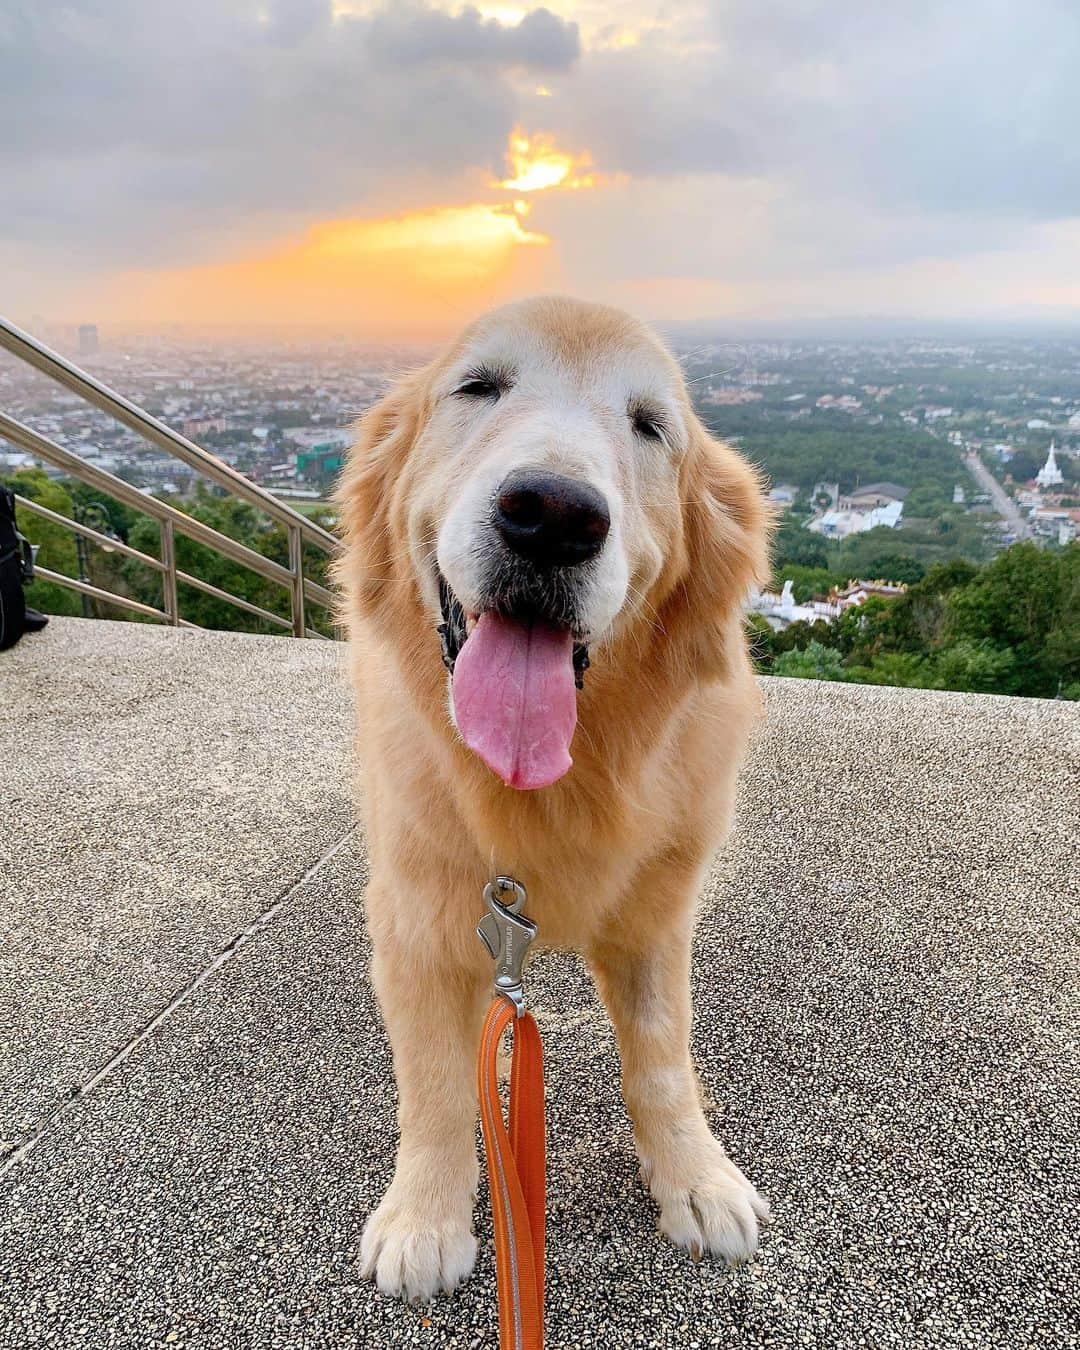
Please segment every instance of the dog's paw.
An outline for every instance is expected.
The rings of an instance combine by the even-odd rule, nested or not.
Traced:
[[[759,1226],[770,1219],[768,1203],[728,1157],[715,1138],[680,1163],[672,1155],[650,1165],[643,1161],[643,1171],[651,1193],[660,1208],[659,1228],[675,1244],[687,1250],[697,1260],[707,1253],[734,1265],[751,1259],[759,1244]]]
[[[366,1222],[361,1242],[360,1265],[365,1278],[373,1279],[381,1293],[414,1301],[427,1301],[439,1293],[452,1292],[472,1271],[476,1257],[477,1243],[467,1220],[434,1221],[419,1210],[395,1199],[392,1188]]]

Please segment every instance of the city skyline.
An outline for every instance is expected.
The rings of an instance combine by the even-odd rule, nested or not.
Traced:
[[[624,305],[655,321],[814,324],[852,316],[1007,324],[1073,322],[1080,312],[1080,153],[1063,129],[1076,124],[1080,17],[1050,0],[1025,7],[965,0],[944,10],[917,2],[897,15],[847,3],[611,3],[528,5],[381,4],[358,0],[296,0],[156,7],[151,15],[131,0],[90,5],[19,0],[0,23],[0,104],[19,133],[0,148],[6,190],[0,242],[5,312],[23,322],[329,328],[390,340],[439,337],[490,304],[524,293],[553,289]]]

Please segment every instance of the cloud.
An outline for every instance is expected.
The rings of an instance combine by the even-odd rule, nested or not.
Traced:
[[[2,236],[37,244],[50,241],[99,264],[194,260],[236,240],[266,237],[325,215],[363,207],[382,212],[498,167],[516,114],[515,71],[568,70],[578,55],[577,29],[539,8],[511,26],[483,19],[474,8],[447,16],[420,4],[387,6],[369,15],[333,14],[329,0],[270,0],[262,5],[204,0],[148,7],[143,1],[10,0],[0,16],[0,179],[3,183]]]
[[[1068,0],[911,0],[891,7],[850,0],[550,0],[544,8],[435,0],[201,0],[152,6],[142,0],[6,0],[0,11],[0,258],[27,260],[8,271],[17,297],[63,296],[65,285],[134,269],[213,267],[290,253],[320,222],[389,219],[441,208],[505,206],[512,194],[491,184],[536,182],[506,163],[513,128],[533,146],[554,145],[567,180],[589,176],[594,191],[537,193],[530,225],[552,242],[531,261],[582,292],[647,299],[653,313],[670,294],[673,312],[737,297],[817,295],[840,311],[923,285],[928,309],[943,303],[942,277],[968,277],[956,293],[972,296],[971,269],[1006,268],[995,294],[1077,292],[1080,265],[1061,244],[1080,215],[1080,20]]]
[[[509,27],[492,18],[484,19],[476,8],[467,8],[455,16],[413,5],[402,5],[379,13],[371,22],[370,39],[372,54],[401,66],[450,61],[505,67],[516,66],[537,71],[566,70],[581,54],[577,24],[564,22],[542,7],[529,12],[516,24]]]
[[[867,5],[861,0],[718,0],[680,26],[643,28],[633,46],[593,52],[582,64],[573,99],[566,101],[564,132],[575,137],[591,130],[590,144],[598,165],[661,177],[704,171],[764,176],[864,203],[943,212],[986,211],[1040,220],[1080,215],[1080,140],[1071,132],[1080,122],[1080,20],[1074,7],[1059,0],[952,0],[947,6],[916,0],[900,5]]]

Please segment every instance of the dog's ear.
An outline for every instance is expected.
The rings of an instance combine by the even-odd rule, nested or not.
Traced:
[[[765,582],[769,573],[768,551],[773,513],[764,496],[760,476],[742,456],[710,435],[696,417],[691,420],[690,446],[681,468],[680,492],[683,512],[683,576],[668,600],[675,612],[665,619],[665,626],[676,621],[682,628],[680,647],[696,672],[707,677],[722,677],[728,672],[733,644],[744,644],[741,609],[752,587]]]
[[[334,496],[340,508],[345,551],[334,567],[334,576],[344,596],[346,622],[351,615],[370,616],[378,609],[380,600],[408,575],[408,560],[402,555],[404,534],[394,529],[393,520],[397,485],[420,426],[423,413],[423,372],[402,378],[383,398],[366,410],[356,424],[356,438]]]

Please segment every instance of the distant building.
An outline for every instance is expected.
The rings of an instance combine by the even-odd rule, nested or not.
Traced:
[[[818,620],[828,620],[839,616],[840,610],[824,600],[813,600],[805,604],[798,604],[794,601],[792,581],[786,580],[779,595],[772,592],[758,592],[751,596],[747,607],[750,612],[760,614],[774,630],[781,631],[794,622],[800,621],[809,623]]]
[[[831,507],[837,507],[839,500],[839,483],[816,482],[812,490],[811,500],[816,503],[820,497],[826,499]]]
[[[817,408],[825,410],[834,410],[852,413],[862,408],[862,402],[852,395],[835,395],[828,394],[820,396],[816,401]]]
[[[1052,441],[1050,445],[1046,462],[1036,475],[1036,481],[1041,488],[1049,488],[1059,485],[1064,481],[1063,476],[1056,462],[1056,444]]]
[[[1034,533],[1039,536],[1052,538],[1056,537],[1062,542],[1069,542],[1080,525],[1080,508],[1052,507],[1036,507],[1031,513],[1030,519]]]
[[[299,477],[307,479],[315,478],[322,479],[339,473],[344,464],[345,449],[330,445],[313,447],[309,450],[298,452],[296,458],[296,471]]]
[[[891,501],[886,505],[874,507],[869,510],[843,509],[830,509],[807,523],[806,527],[809,531],[831,538],[841,539],[879,527],[895,528],[899,525],[903,511],[903,501]]]
[[[956,484],[953,491],[952,501],[954,505],[963,505],[965,502],[965,491],[962,485]]]
[[[863,604],[870,596],[898,597],[907,590],[906,584],[882,580],[851,580],[843,589],[833,588],[826,597],[813,599],[805,603],[795,603],[792,582],[786,579],[779,595],[772,592],[759,592],[752,595],[747,607],[750,612],[760,614],[776,631],[781,631],[794,622],[828,621],[837,618],[848,609]]]
[[[907,589],[906,584],[882,579],[874,580],[850,580],[845,588],[834,588],[829,592],[828,601],[842,612],[854,605],[860,605],[872,596],[896,598],[904,594]]]
[[[181,425],[182,433],[187,437],[196,439],[209,434],[218,434],[226,432],[229,426],[227,418],[220,417],[198,417],[184,419]]]
[[[896,503],[903,503],[909,494],[909,488],[889,482],[877,482],[855,488],[850,494],[840,497],[838,505],[841,510],[856,511],[866,511],[878,507],[884,507]]]
[[[99,349],[99,338],[98,329],[95,324],[85,324],[79,326],[77,331],[78,349],[80,356],[95,355]]]
[[[768,500],[780,509],[784,511],[790,510],[794,503],[798,494],[798,486],[789,484],[778,484],[769,491]]]

